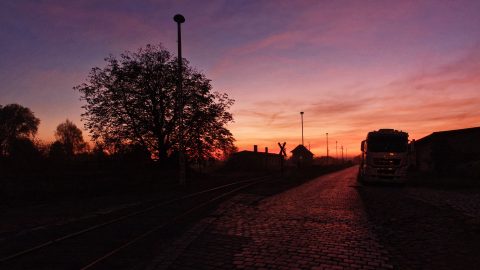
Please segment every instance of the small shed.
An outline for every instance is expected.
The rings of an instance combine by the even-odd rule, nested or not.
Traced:
[[[300,144],[291,151],[292,155],[290,159],[293,163],[299,165],[297,166],[306,165],[311,165],[313,161],[313,158],[314,154],[304,146],[305,145]]]

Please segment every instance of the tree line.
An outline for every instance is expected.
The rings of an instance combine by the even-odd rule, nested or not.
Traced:
[[[84,103],[82,117],[85,129],[90,133],[93,143],[89,144],[84,141],[81,129],[69,120],[59,124],[55,131],[55,142],[48,145],[43,145],[34,140],[40,121],[30,109],[17,104],[0,105],[0,158],[11,159],[19,155],[25,157],[41,155],[54,159],[71,159],[80,154],[88,152],[109,155],[131,152],[140,153],[149,159],[158,160],[161,165],[175,160],[182,142],[189,162],[201,163],[206,160],[225,157],[236,150],[233,136],[226,126],[234,120],[229,110],[235,101],[226,94],[212,91],[211,81],[202,73],[190,66],[188,60],[183,60],[181,81],[178,76],[179,72],[178,61],[174,56],[160,45],[148,45],[134,52],[125,51],[118,57],[111,55],[105,59],[105,66],[92,68],[85,82],[74,87]],[[178,91],[178,82],[182,82],[182,92]]]
[[[68,119],[58,125],[54,133],[56,140],[50,144],[43,143],[35,139],[40,121],[29,108],[16,104],[9,104],[4,106],[0,105],[0,157],[5,158],[22,159],[26,160],[40,156],[47,156],[51,158],[72,158],[77,154],[81,153],[88,150],[87,144],[84,140],[81,130],[72,122]]]

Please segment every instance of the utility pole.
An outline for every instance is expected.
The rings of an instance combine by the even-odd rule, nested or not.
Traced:
[[[301,116],[301,121],[302,135],[302,146],[304,146],[304,139],[303,124],[303,118],[304,112],[302,112],[304,111],[300,112]]]
[[[344,158],[343,145],[341,146],[342,156],[342,165],[344,162]]]
[[[337,144],[338,146],[338,141],[335,141],[336,145],[335,143],[336,157],[337,163],[338,161],[338,151]]]
[[[182,88],[183,84],[183,76],[182,72],[183,66],[182,54],[181,33],[181,24],[185,22],[185,18],[180,14],[176,14],[173,19],[177,24],[177,31],[178,53],[178,67],[177,90],[177,99],[178,107],[177,109],[179,125],[179,182],[182,186],[186,184],[186,174],[185,149],[183,131],[183,115],[184,97]]]
[[[326,133],[326,142],[327,148],[326,146],[327,154],[327,166],[329,163],[329,152],[328,137],[328,133]]]

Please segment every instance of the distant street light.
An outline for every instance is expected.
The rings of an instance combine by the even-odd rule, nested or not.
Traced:
[[[300,112],[301,116],[301,121],[302,135],[302,146],[304,146],[304,141],[303,126],[303,116],[304,112],[302,112],[304,111]]]
[[[329,162],[329,152],[328,137],[328,133],[326,133],[326,138],[327,152],[327,165]]]
[[[179,123],[179,165],[180,169],[179,176],[179,181],[181,185],[185,185],[186,181],[186,174],[185,149],[183,131],[183,113],[184,99],[182,87],[183,85],[183,76],[182,72],[183,66],[182,54],[181,33],[181,24],[185,22],[185,18],[180,14],[176,14],[173,18],[177,25],[177,31],[178,53],[178,67],[177,90],[177,100],[178,106],[177,110]]]
[[[336,159],[338,163],[338,148],[337,147],[338,141],[334,142],[336,143],[335,145],[336,155]]]

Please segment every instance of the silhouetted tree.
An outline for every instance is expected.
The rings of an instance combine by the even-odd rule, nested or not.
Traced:
[[[123,145],[123,147],[116,152],[116,157],[121,160],[123,161],[127,161],[129,163],[135,163],[139,164],[146,163],[151,160],[151,154],[148,149],[147,150],[145,146],[138,144],[126,144],[128,145]]]
[[[83,118],[86,122],[85,126],[91,133],[94,140],[100,140],[107,146],[129,144],[142,145],[161,160],[166,160],[169,155],[178,149],[180,137],[184,138],[186,145],[186,151],[191,159],[202,159],[213,156],[220,151],[232,148],[234,139],[225,125],[233,120],[232,116],[228,111],[234,101],[225,94],[213,92],[209,79],[189,66],[185,59],[183,69],[183,96],[176,89],[178,69],[177,60],[160,45],[156,46],[147,45],[136,52],[127,52],[121,55],[119,59],[112,56],[105,59],[107,64],[104,68],[93,68],[89,75],[87,82],[73,88],[79,91],[86,102]],[[183,121],[179,121],[179,112],[183,112]],[[178,134],[182,123],[184,134]]]
[[[71,158],[75,154],[82,151],[85,148],[86,144],[83,139],[82,132],[75,124],[67,119],[66,121],[58,125],[56,129],[55,134],[56,139],[62,146],[66,156]]]
[[[0,156],[9,154],[9,150],[10,146],[16,139],[27,138],[32,138],[36,134],[40,120],[34,116],[33,112],[30,109],[17,104],[9,104],[2,107],[0,104]]]
[[[54,141],[50,146],[48,155],[51,160],[58,161],[64,161],[68,156],[64,146],[61,142],[57,141]]]
[[[106,154],[104,145],[102,143],[96,142],[92,150],[92,154],[96,157],[100,159],[102,159],[106,157]]]
[[[37,166],[42,157],[40,152],[33,141],[28,138],[14,138],[9,145],[8,151],[9,153],[9,158],[15,166],[20,166],[30,168]]]
[[[223,152],[223,156],[220,158],[223,160],[228,160],[233,154],[238,152],[238,148],[236,146],[232,145],[231,147],[227,149]]]

